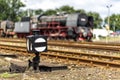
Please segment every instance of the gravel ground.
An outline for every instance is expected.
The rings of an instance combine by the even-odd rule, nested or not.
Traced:
[[[27,71],[24,73],[10,73],[9,70],[9,62],[5,61],[4,58],[0,58],[0,80],[120,80],[120,70],[118,69],[107,69],[100,67],[102,68],[98,67],[91,67],[82,65],[78,67],[70,66],[69,67],[67,70],[58,70],[50,72],[42,72],[34,73],[34,71]]]

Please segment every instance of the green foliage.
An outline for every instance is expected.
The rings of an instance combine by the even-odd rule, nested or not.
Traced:
[[[19,14],[19,10],[21,6],[22,7],[25,5],[19,0],[0,0],[0,20],[5,20],[9,19],[13,21],[16,21]]]
[[[61,12],[70,13],[74,13],[75,11],[73,7],[66,5],[64,6],[63,6],[59,8],[56,9],[57,12]]]
[[[6,72],[2,74],[0,74],[0,78],[9,78],[17,76],[19,74],[11,74],[7,72]]]
[[[56,10],[48,9],[50,10],[45,11],[44,14],[47,15],[53,15],[57,14]]]
[[[16,21],[19,14],[19,11],[20,7],[24,7],[24,5],[21,1],[20,3],[20,0],[6,0],[9,7],[8,8],[7,10],[8,14],[7,12],[8,18],[9,19],[13,21]]]
[[[8,6],[5,0],[0,0],[0,20],[5,20],[7,17],[6,11],[8,7]]]
[[[39,10],[35,10],[35,14],[38,15],[43,13],[43,10],[41,9],[37,9]]]
[[[79,10],[75,10],[75,13],[86,13],[85,10],[81,9],[77,9]]]
[[[113,14],[109,17],[110,19],[110,29],[114,31],[115,30],[120,30],[120,14]],[[105,18],[105,23],[107,23],[107,21],[108,17]]]

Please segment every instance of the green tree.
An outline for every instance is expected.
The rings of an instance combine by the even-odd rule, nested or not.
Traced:
[[[56,9],[56,11],[62,13],[60,12],[70,13],[74,13],[75,11],[73,7],[66,5],[65,5],[61,7]]]
[[[75,10],[75,13],[86,13],[86,11],[82,9],[79,9]]]
[[[47,15],[53,15],[57,14],[56,10],[48,9],[50,10],[45,11],[44,14]]]
[[[5,20],[7,17],[6,11],[9,6],[8,5],[5,0],[0,0],[0,20]]]
[[[20,10],[19,13],[19,17],[27,16],[27,10],[23,11],[25,10]]]
[[[37,9],[39,10],[35,10],[35,14],[38,15],[42,14],[43,12],[43,10],[41,9]]]
[[[26,6],[19,0],[6,0],[7,5],[8,5],[6,13],[8,15],[8,19],[13,20],[11,21],[16,21],[20,11],[20,8]]]
[[[114,31],[116,30],[120,30],[120,14],[113,14],[109,17],[110,21],[109,19],[110,23],[109,21],[110,25],[110,29]],[[108,21],[108,17],[105,18],[105,23],[109,23],[106,21]]]
[[[0,20],[5,20],[9,19],[13,21],[16,21],[18,19],[20,8],[26,6],[19,0],[0,0]]]

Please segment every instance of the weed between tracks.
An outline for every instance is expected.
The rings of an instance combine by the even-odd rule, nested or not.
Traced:
[[[1,74],[0,73],[0,78],[11,78],[19,75],[15,73],[12,74],[8,72],[6,72]]]

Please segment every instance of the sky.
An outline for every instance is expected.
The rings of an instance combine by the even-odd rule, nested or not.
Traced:
[[[23,9],[41,9],[45,11],[45,10],[50,9],[54,9],[59,8],[64,5],[68,5],[73,7],[75,9],[83,9],[87,12],[92,11],[92,12],[96,12],[100,14],[101,18],[103,18],[103,19],[108,16],[108,9],[110,10],[110,14],[109,12],[110,15],[115,14],[120,14],[120,8],[119,10],[120,6],[120,0],[21,0],[25,5],[26,3],[26,7]],[[109,6],[112,5],[111,7],[107,8],[106,6]]]

